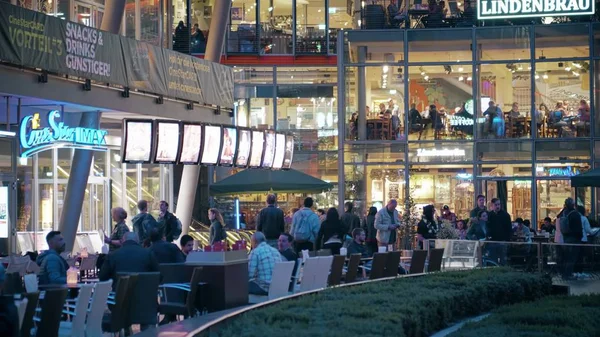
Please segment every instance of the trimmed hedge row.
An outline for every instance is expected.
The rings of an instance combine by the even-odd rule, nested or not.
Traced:
[[[547,277],[540,274],[528,274],[503,268],[493,268],[467,271],[440,273],[419,277],[402,278],[353,286],[327,289],[317,293],[284,301],[248,312],[225,322],[219,332],[219,336],[228,336],[241,335],[249,337],[282,336],[292,335],[296,337],[325,335],[333,337],[345,337],[365,335],[372,336],[427,336],[446,327],[450,323],[460,319],[488,312],[502,305],[534,300],[550,294],[551,280]]]
[[[595,337],[600,336],[600,324],[596,321],[600,314],[600,295],[586,295],[582,296],[565,296],[549,297],[535,302],[519,304],[501,308],[494,312],[487,318],[479,322],[467,324],[462,328],[450,336],[454,337],[477,337],[481,336],[492,337],[532,336],[541,337]]]

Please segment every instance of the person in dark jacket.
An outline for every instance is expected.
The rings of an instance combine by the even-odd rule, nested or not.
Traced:
[[[150,235],[150,231],[154,228],[157,227],[157,223],[153,216],[148,212],[148,202],[145,200],[139,200],[137,206],[139,212],[132,220],[133,231],[137,233],[139,237],[141,242],[148,240]]]
[[[375,217],[377,213],[377,208],[372,206],[369,209],[367,216],[364,220],[363,228],[366,233],[366,245],[368,248],[371,255],[378,251],[378,247],[376,235],[377,235],[377,230],[374,225],[375,225]]]
[[[46,239],[49,249],[37,257],[36,263],[40,266],[39,279],[39,285],[58,284],[67,284],[67,270],[69,269],[69,265],[64,258],[60,256],[60,253],[64,252],[65,248],[65,241],[60,231],[51,231],[46,235]]]
[[[169,205],[166,201],[162,200],[164,201],[160,201],[160,214],[158,220],[158,226],[162,232],[167,242],[174,242],[174,232],[178,225],[178,220],[176,216],[168,211]]]
[[[186,261],[182,253],[179,249],[175,244],[164,241],[164,238],[158,229],[155,228],[150,231],[150,235],[151,245],[149,249],[153,254],[159,264],[168,263],[182,263]]]
[[[18,312],[13,295],[9,295],[5,296],[0,296],[0,336],[19,336],[19,319]],[[3,292],[3,288],[5,280],[5,269],[2,263],[0,263],[0,294],[4,293]],[[23,334],[26,336],[29,334]]]
[[[277,249],[277,242],[280,234],[284,232],[285,230],[284,212],[275,205],[276,201],[276,196],[270,193],[267,197],[267,206],[260,211],[257,217],[256,224],[257,222],[256,230],[262,232],[265,236],[268,244]]]
[[[361,254],[361,258],[366,258],[370,256],[369,248],[364,244],[366,237],[365,233],[363,229],[358,228],[353,230],[352,234],[353,240],[347,247],[347,255],[350,256],[354,254]]]
[[[357,215],[353,214],[353,210],[354,206],[352,202],[346,202],[345,205],[345,213],[342,215],[341,220],[345,228],[346,231],[350,236],[355,228],[359,228],[361,227],[360,223],[360,219]]]
[[[209,240],[210,246],[217,242],[226,241],[227,237],[223,218],[219,210],[215,208],[211,208],[208,212],[208,217],[211,222],[210,229]]]
[[[423,207],[423,216],[417,227],[417,237],[419,244],[419,249],[424,249],[424,244],[425,240],[435,240],[437,237],[437,233],[440,229],[438,224],[435,219],[435,207],[432,205],[428,205]]]
[[[142,247],[139,243],[139,239],[136,233],[128,232],[123,236],[123,243],[120,249],[110,253],[106,258],[99,272],[99,281],[113,280],[113,289],[115,289],[117,282],[117,273],[159,272],[159,268],[157,260],[154,254],[149,250]]]
[[[492,208],[492,212],[489,212],[488,231],[488,236],[490,237],[490,241],[509,242],[512,235],[512,225],[511,216],[504,210],[502,208],[500,199],[495,198],[491,200]],[[500,265],[504,265],[506,263],[507,245],[502,243],[494,243],[490,245],[490,249],[492,260],[496,261],[497,259]]]
[[[564,205],[564,210],[562,216],[565,217],[568,224],[568,231],[564,231],[561,225],[561,231],[563,238],[565,244],[581,244],[581,240],[583,235],[583,227],[581,219],[581,214],[577,211],[575,201],[571,198],[566,198]],[[562,270],[562,275],[563,279],[568,280],[573,278],[573,273],[575,264],[579,257],[580,250],[580,246],[566,246],[562,246],[564,264]],[[559,225],[562,220],[559,217]]]
[[[321,247],[324,249],[330,249],[333,255],[338,255],[342,246],[345,235],[347,231],[341,221],[337,209],[332,207],[328,209],[325,221],[321,225],[316,241],[317,247],[317,251]]]

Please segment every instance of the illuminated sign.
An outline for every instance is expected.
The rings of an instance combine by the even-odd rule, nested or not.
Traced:
[[[450,119],[450,125],[453,126],[471,126],[474,124],[474,120],[471,118],[467,118],[460,116],[451,116]]]
[[[545,173],[545,176],[565,176],[570,177],[578,175],[581,173],[579,169],[575,167],[568,166],[566,167],[536,167],[536,172],[541,172]]]
[[[418,157],[446,157],[461,156],[465,156],[465,150],[456,148],[454,149],[418,149],[417,154]]]
[[[61,116],[59,111],[53,110],[48,113],[47,122],[48,126],[42,128],[39,113],[23,118],[19,127],[19,139],[20,145],[23,150],[20,156],[24,158],[39,152],[56,146],[74,148],[93,150],[106,150],[106,137],[109,131],[96,129],[80,127],[70,127],[60,120]]]
[[[505,19],[516,18],[539,17],[568,16],[575,15],[593,15],[595,12],[595,1],[591,0],[479,0],[478,5],[478,19],[482,20],[489,19]]]

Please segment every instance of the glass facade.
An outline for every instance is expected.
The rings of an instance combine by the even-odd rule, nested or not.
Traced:
[[[344,169],[339,176],[340,202],[350,200],[363,207],[374,205],[380,207],[392,198],[403,200],[410,195],[418,207],[433,203],[439,211],[446,204],[460,218],[467,218],[478,194],[501,198],[513,219],[519,217],[540,223],[547,216],[556,217],[566,197],[574,197],[594,217],[598,216],[597,190],[571,188],[570,177],[600,165],[600,143],[593,140],[600,137],[600,104],[596,92],[600,85],[599,76],[592,76],[600,58],[595,38],[600,27],[596,24],[576,24],[467,28],[452,29],[452,35],[445,30],[411,30],[390,32],[350,31],[343,33],[345,55],[338,57],[338,68],[345,80],[338,85],[339,112],[346,118],[339,126],[339,137],[344,140],[341,153]]]

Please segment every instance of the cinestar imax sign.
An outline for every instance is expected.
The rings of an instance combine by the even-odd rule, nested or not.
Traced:
[[[47,120],[47,127],[42,128],[39,113],[23,118],[19,127],[19,140],[22,150],[21,157],[25,158],[47,149],[57,147],[78,148],[82,149],[106,151],[106,137],[109,131],[80,127],[72,127],[59,120],[61,116],[59,111],[53,110],[48,113]]]
[[[591,15],[595,13],[595,0],[479,0],[478,5],[478,19],[482,20],[491,19],[505,19],[516,18],[539,17],[567,16],[578,15]]]

